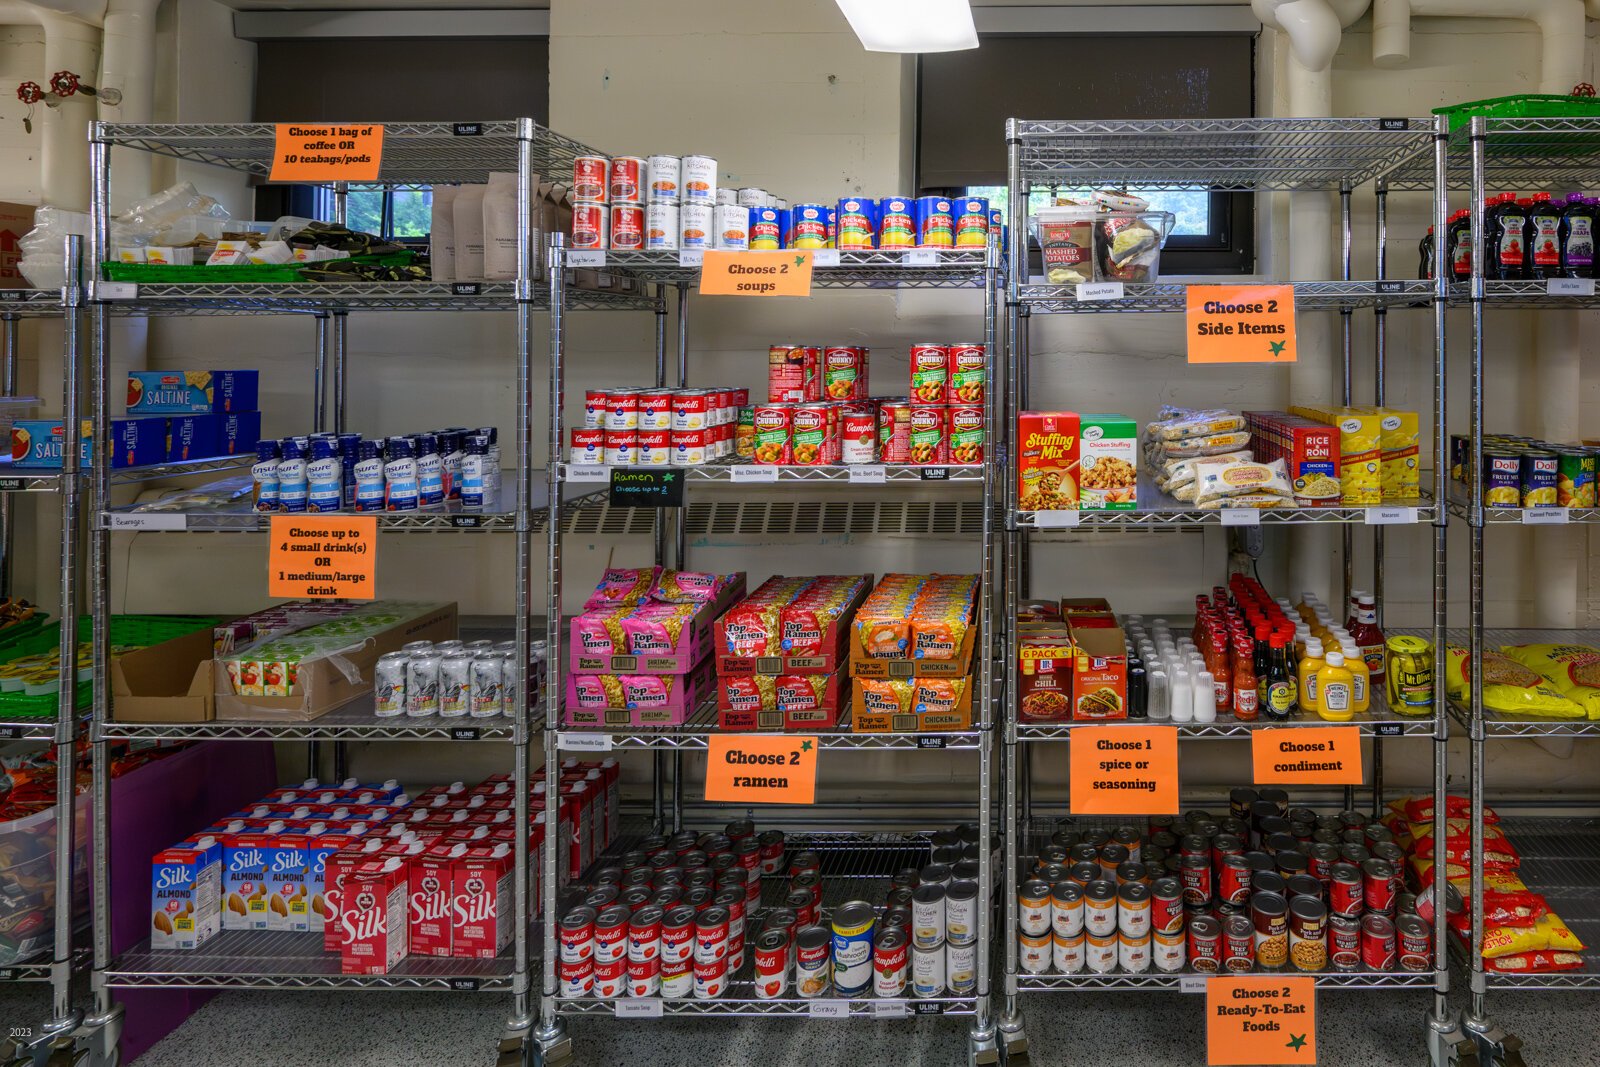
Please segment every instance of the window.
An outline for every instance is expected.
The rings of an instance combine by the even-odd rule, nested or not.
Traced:
[[[346,203],[346,225],[352,230],[374,234],[391,241],[426,241],[431,227],[432,190],[425,186],[352,185],[348,188]],[[312,192],[315,217],[322,221],[333,221],[335,214],[335,197],[331,188],[317,186]]]
[[[1003,210],[1008,207],[1005,128],[1007,118],[1065,119],[1228,118],[1253,115],[1253,40],[1249,35],[1220,33],[1204,35],[985,35],[977,50],[924,55],[918,59],[917,192],[981,196]],[[1250,194],[1209,190],[1133,189],[1156,209],[1172,212],[1176,218],[1161,259],[1164,274],[1248,273],[1254,268],[1253,198]],[[1088,196],[1090,188],[1032,189],[1029,212],[1050,204],[1057,195]],[[1134,65],[1114,71],[1106,65],[1115,56],[1138,57]]]

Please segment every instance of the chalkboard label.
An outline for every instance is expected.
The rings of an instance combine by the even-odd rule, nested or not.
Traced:
[[[683,476],[681,471],[674,469],[651,470],[636,468],[619,468],[611,472],[609,504],[613,507],[654,508],[674,508],[683,506]]]

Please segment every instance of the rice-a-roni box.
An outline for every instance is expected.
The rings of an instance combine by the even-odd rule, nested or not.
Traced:
[[[1118,414],[1081,414],[1080,418],[1079,507],[1084,510],[1135,510],[1137,506],[1138,445],[1138,429],[1134,419]]]

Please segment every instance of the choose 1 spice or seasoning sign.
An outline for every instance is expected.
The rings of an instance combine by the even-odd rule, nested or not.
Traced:
[[[376,181],[381,169],[385,127],[372,124],[349,124],[309,125],[294,123],[276,123],[274,148],[269,181],[277,182]]]
[[[1178,814],[1178,729],[1170,726],[1105,726],[1074,728],[1070,735],[1070,810],[1075,815],[1148,814]]]
[[[1360,785],[1364,780],[1361,742],[1359,728],[1351,726],[1263,728],[1252,732],[1252,749],[1255,783],[1278,785]]]
[[[375,599],[377,516],[323,517],[281,515],[271,517],[268,595],[295,599],[314,598]]]
[[[763,803],[814,804],[817,764],[817,737],[804,735],[736,736],[712,736],[708,740],[705,800],[742,804]]]
[[[1315,979],[1311,977],[1252,976],[1248,977],[1218,976],[1207,979],[1206,990],[1208,1061],[1212,1067],[1270,1067],[1274,1065],[1309,1065],[1316,1064]]]
[[[699,290],[702,295],[722,295],[756,297],[790,296],[807,297],[811,296],[813,256],[810,250],[738,252],[709,250],[704,253]]]
[[[1287,285],[1263,285],[1259,286],[1189,286],[1186,291],[1187,311],[1186,340],[1189,363],[1294,363],[1297,359],[1294,287]]]

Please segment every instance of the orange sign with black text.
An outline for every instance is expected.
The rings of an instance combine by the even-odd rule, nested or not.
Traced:
[[[1297,359],[1294,287],[1287,285],[1246,285],[1242,286],[1188,285],[1186,334],[1188,363],[1294,363]]]
[[[1281,1065],[1314,1065],[1317,1061],[1315,979],[1309,976],[1258,976],[1216,976],[1206,980],[1206,999],[1208,1062],[1212,1067],[1277,1067]]]
[[[735,734],[710,736],[708,743],[705,800],[743,804],[765,803],[814,804],[817,767],[817,737],[806,735]]]
[[[1077,726],[1070,731],[1069,808],[1074,815],[1178,814],[1178,729],[1171,726],[1130,726]]]
[[[1360,730],[1354,726],[1261,728],[1252,732],[1252,749],[1255,784],[1288,785],[1360,785],[1364,781]]]
[[[761,251],[727,251],[707,250],[703,257],[699,292],[703,295],[721,295],[755,297],[810,297],[812,283],[812,252],[807,250]]]
[[[271,597],[300,598],[375,599],[377,516],[351,516],[272,515],[268,563],[269,576],[268,593]]]
[[[330,182],[337,181],[368,182],[377,180],[381,169],[384,140],[384,126],[372,124],[324,124],[278,123],[275,130],[275,144],[269,179],[273,182]]]

